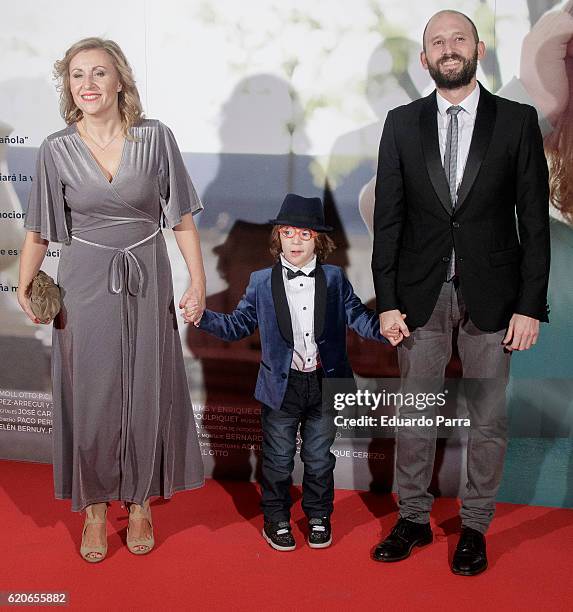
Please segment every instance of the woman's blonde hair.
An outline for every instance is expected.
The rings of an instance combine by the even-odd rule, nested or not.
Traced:
[[[125,133],[144,116],[139,95],[132,70],[123,52],[116,42],[96,37],[90,37],[78,41],[69,48],[62,59],[55,62],[54,67],[54,77],[57,82],[57,88],[60,94],[60,112],[65,122],[69,125],[82,119],[84,114],[76,105],[71,94],[69,68],[71,61],[76,54],[84,50],[101,49],[107,52],[119,74],[119,78],[122,88],[118,95],[118,105]]]

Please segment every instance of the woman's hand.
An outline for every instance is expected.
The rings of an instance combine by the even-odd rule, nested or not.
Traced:
[[[17,294],[18,303],[22,309],[26,314],[31,321],[39,325],[41,322],[34,314],[31,308],[30,303],[29,294],[27,289],[21,290],[19,287]]]
[[[37,324],[42,323],[34,314],[31,308],[30,301],[30,294],[32,281],[38,272],[43,261],[49,244],[48,240],[42,238],[39,232],[27,231],[23,246],[21,250],[19,275],[17,297],[19,305],[26,314],[30,320]]]
[[[197,327],[200,321],[206,306],[205,285],[201,283],[192,283],[190,287],[184,293],[179,303],[179,308],[183,309],[182,315],[185,323],[192,323]]]
[[[182,216],[181,222],[173,228],[175,237],[179,248],[185,260],[192,280],[191,285],[183,295],[179,303],[179,308],[185,309],[182,315],[185,323],[192,323],[197,327],[205,309],[206,284],[205,275],[200,245],[199,235],[193,219],[192,213],[188,213]]]

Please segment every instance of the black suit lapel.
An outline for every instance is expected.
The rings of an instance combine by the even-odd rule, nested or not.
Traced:
[[[464,202],[475,181],[482,163],[486,155],[493,131],[496,117],[496,105],[494,96],[487,91],[479,83],[480,91],[480,95],[472,138],[463,177],[458,192],[458,196],[456,204],[456,210],[458,210]]]
[[[436,92],[434,91],[426,100],[422,107],[420,114],[420,133],[423,150],[429,177],[442,205],[448,214],[452,214],[452,207],[449,189],[440,153],[438,134]]]
[[[294,345],[291,317],[283,281],[282,268],[280,261],[273,267],[271,274],[271,288],[274,305],[280,332],[284,339],[290,346]]]
[[[315,286],[314,309],[314,332],[315,340],[318,340],[322,335],[324,330],[326,311],[326,305],[327,289],[326,276],[321,265],[317,261],[315,272]]]

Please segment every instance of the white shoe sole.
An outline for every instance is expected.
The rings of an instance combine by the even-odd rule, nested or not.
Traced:
[[[262,534],[264,538],[270,546],[276,550],[283,552],[286,552],[295,550],[296,546],[297,545],[289,546],[282,546],[278,545],[275,543],[268,537],[263,528],[262,533]]]
[[[309,547],[313,548],[318,549],[326,548],[330,546],[332,542],[332,535],[329,540],[325,543],[317,544],[312,543],[308,540],[307,540]]]

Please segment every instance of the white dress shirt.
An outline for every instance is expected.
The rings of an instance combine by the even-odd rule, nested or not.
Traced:
[[[458,189],[462,179],[473,133],[480,93],[480,88],[477,82],[474,90],[463,100],[457,106],[462,106],[462,110],[458,114],[458,145],[456,179],[456,190]],[[437,105],[438,109],[437,115],[439,142],[442,164],[444,164],[446,142],[448,125],[451,120],[451,116],[447,114],[447,109],[454,105],[436,92]]]
[[[292,325],[294,348],[291,368],[300,371],[316,371],[319,360],[318,350],[314,335],[314,314],[315,278],[299,276],[289,281],[286,268],[296,272],[300,270],[306,274],[312,272],[316,266],[316,255],[311,261],[301,268],[289,263],[281,252],[280,258],[282,266],[283,279]]]

